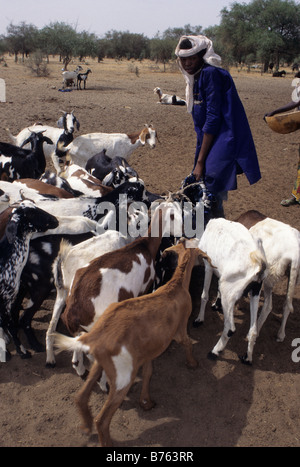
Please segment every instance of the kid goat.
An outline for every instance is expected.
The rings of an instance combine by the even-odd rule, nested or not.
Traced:
[[[186,248],[184,243],[180,243],[164,251],[178,256],[178,265],[171,280],[152,294],[130,299],[110,305],[96,323],[91,331],[76,338],[72,338],[56,334],[56,345],[62,350],[78,350],[92,355],[95,360],[87,380],[83,387],[76,396],[76,403],[83,422],[82,427],[85,431],[90,432],[93,424],[93,420],[88,404],[89,397],[94,386],[104,370],[108,377],[110,388],[108,398],[101,411],[95,419],[100,444],[104,447],[112,445],[109,428],[112,417],[121,404],[133,383],[140,367],[143,366],[143,379],[139,405],[145,410],[149,410],[156,404],[150,399],[149,386],[152,370],[152,361],[164,352],[173,340],[183,345],[185,350],[187,366],[191,368],[196,368],[198,363],[193,356],[192,349],[192,342],[187,333],[187,324],[192,308],[192,302],[189,292],[189,287],[192,270],[198,256],[207,257],[197,248]]]
[[[251,364],[253,351],[257,334],[257,314],[262,282],[265,276],[266,258],[260,241],[253,238],[248,229],[238,222],[233,222],[222,218],[218,218],[209,221],[199,243],[199,248],[209,256],[211,263],[204,259],[205,267],[205,275],[203,291],[201,297],[201,305],[199,314],[195,321],[196,326],[204,321],[205,308],[209,297],[209,289],[213,273],[219,278],[219,289],[224,317],[224,328],[220,339],[209,354],[210,358],[217,358],[224,349],[229,339],[235,331],[234,316],[234,307],[236,302],[246,292],[250,293],[250,309],[251,321],[248,336],[248,349],[246,355],[241,358],[242,362]]]

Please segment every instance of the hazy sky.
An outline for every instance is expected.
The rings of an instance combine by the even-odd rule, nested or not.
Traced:
[[[142,33],[151,39],[157,32],[163,32],[170,27],[182,27],[187,24],[205,27],[220,24],[220,12],[223,7],[229,7],[235,1],[231,0],[133,0],[27,0],[0,0],[0,34],[6,34],[6,28],[11,23],[17,25],[23,21],[40,29],[52,22],[64,22],[75,28],[77,32],[87,31],[101,37],[110,30],[127,31],[134,33]],[[237,3],[249,3],[251,0],[242,0]]]

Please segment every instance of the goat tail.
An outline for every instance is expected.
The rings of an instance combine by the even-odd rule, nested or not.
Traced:
[[[84,344],[79,340],[81,336],[71,337],[67,336],[56,332],[53,333],[54,341],[54,345],[56,349],[55,353],[57,354],[63,351],[80,351],[84,353],[89,353],[90,348],[89,346]]]
[[[60,244],[60,248],[57,256],[54,262],[52,267],[52,271],[54,278],[55,285],[59,288],[63,288],[64,286],[63,276],[62,265],[69,252],[73,245],[71,243],[64,239],[62,239]]]
[[[257,246],[258,248],[250,253],[250,258],[252,263],[257,265],[259,269],[258,274],[258,280],[261,281],[263,280],[266,274],[267,264],[267,262],[261,239],[257,239]]]

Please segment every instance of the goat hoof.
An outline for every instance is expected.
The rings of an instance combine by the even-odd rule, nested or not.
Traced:
[[[211,351],[207,354],[207,358],[211,360],[215,360],[213,361],[217,360],[218,357],[219,356]]]
[[[21,359],[28,359],[32,357],[31,353],[27,351],[25,352],[27,353],[24,353],[20,354]]]
[[[150,400],[142,400],[141,402],[140,400],[140,405],[143,410],[148,411],[155,407],[156,403]]]
[[[195,320],[194,322],[193,320],[193,327],[197,328],[201,326],[202,324],[203,326],[203,321],[199,321]]]
[[[247,352],[245,355],[241,356],[239,356],[241,362],[246,365],[251,366],[252,366],[252,362],[248,360]]]
[[[46,362],[46,368],[55,368],[56,364],[56,362],[50,363],[52,362]]]

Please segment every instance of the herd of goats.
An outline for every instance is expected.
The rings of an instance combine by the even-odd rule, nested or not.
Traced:
[[[11,357],[8,348],[10,339],[22,358],[30,357],[30,353],[21,342],[18,331],[23,330],[28,346],[36,352],[44,351],[44,346],[37,339],[31,325],[34,315],[53,290],[57,292],[52,315],[46,335],[46,366],[55,367],[55,352],[65,350],[72,351],[72,364],[76,372],[87,379],[75,399],[85,431],[90,432],[95,421],[101,446],[112,446],[109,430],[111,420],[133,383],[139,369],[144,368],[140,404],[147,411],[155,405],[148,394],[153,359],[161,355],[173,339],[183,345],[188,367],[195,368],[197,363],[186,328],[192,311],[192,302],[189,290],[192,268],[198,264],[204,267],[204,282],[199,313],[193,324],[197,326],[203,322],[213,273],[218,277],[218,297],[216,304],[223,312],[224,324],[222,335],[208,355],[215,360],[224,349],[235,330],[234,305],[245,293],[249,295],[251,317],[246,354],[241,359],[243,363],[252,364],[254,347],[261,328],[272,309],[272,289],[288,273],[288,288],[277,340],[284,341],[287,318],[293,309],[293,294],[299,279],[300,255],[300,233],[295,228],[255,211],[247,211],[234,222],[221,218],[207,220],[200,238],[186,235],[182,227],[188,219],[193,224],[198,205],[203,204],[205,190],[199,191],[199,184],[189,185],[167,196],[151,193],[127,161],[134,150],[147,144],[154,149],[156,142],[156,131],[150,124],[131,134],[92,133],[75,137],[73,133],[81,127],[73,112],[64,114],[54,127],[37,124],[23,130],[15,137],[8,131],[11,143],[0,142],[0,361],[3,366]],[[94,421],[87,403],[97,381],[104,391],[108,391],[107,401]],[[55,331],[61,318],[69,335],[60,334]],[[184,100],[172,95],[169,104],[185,105]],[[263,307],[258,315],[260,295],[263,287],[264,293]],[[49,162],[53,164],[55,172],[46,169]],[[153,91],[163,98],[159,87]]]

